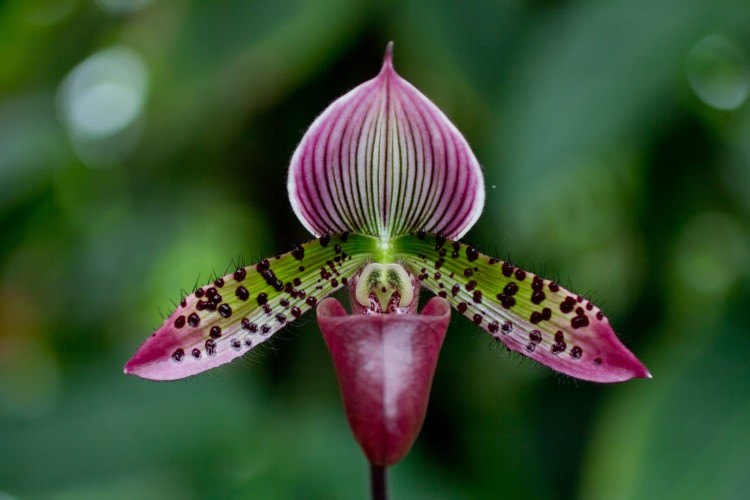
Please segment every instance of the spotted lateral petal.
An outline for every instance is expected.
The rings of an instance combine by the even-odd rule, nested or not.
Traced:
[[[392,64],[392,46],[389,45],[381,71],[375,78],[357,87],[331,104],[314,122],[303,138],[291,160],[288,182],[289,195],[294,211],[309,231],[316,235],[349,231],[376,236],[383,239],[421,229],[459,239],[475,222],[484,206],[483,176],[479,164],[463,136],[441,111],[419,91],[396,73]]]
[[[422,286],[446,299],[461,313],[505,344],[510,350],[517,351],[556,370],[577,378],[598,382],[620,382],[636,377],[650,378],[649,372],[617,338],[608,320],[594,304],[551,281],[543,279],[510,264],[481,254],[473,247],[440,237],[419,233],[400,237],[393,242],[394,255],[402,260],[421,280]]]
[[[141,347],[125,366],[125,373],[155,380],[173,380],[196,374],[228,362],[268,340],[274,333],[317,305],[320,300],[342,286],[367,262],[376,243],[371,237],[345,234],[334,236],[326,236],[297,247],[290,252],[235,271],[199,289],[181,301],[177,309],[165,322]]]

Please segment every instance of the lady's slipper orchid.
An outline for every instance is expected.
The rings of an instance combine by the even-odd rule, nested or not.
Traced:
[[[618,382],[651,374],[618,340],[608,320],[593,303],[555,283],[497,259],[483,255],[473,247],[456,241],[477,221],[484,204],[483,176],[478,162],[462,135],[438,108],[393,70],[391,45],[379,74],[332,103],[306,132],[290,163],[288,189],[292,207],[304,226],[318,238],[286,253],[240,269],[201,288],[182,300],[177,309],[125,365],[125,372],[153,380],[171,380],[190,376],[228,362],[259,346],[282,328],[317,306],[319,324],[334,359],[349,423],[371,463],[380,466],[394,464],[408,451],[422,424],[437,356],[449,321],[449,305],[511,349],[572,377],[598,382]],[[350,289],[353,313],[349,316],[339,302],[324,298],[343,286]],[[437,295],[416,315],[421,286]]]

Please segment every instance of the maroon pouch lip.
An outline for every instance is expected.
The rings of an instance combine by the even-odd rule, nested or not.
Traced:
[[[349,315],[343,306],[335,299],[327,299],[321,302],[317,309],[318,322],[333,359],[348,421],[356,439],[371,463],[380,466],[389,466],[401,460],[411,448],[423,424],[438,356],[450,321],[450,306],[444,299],[435,297],[427,303],[420,314]]]

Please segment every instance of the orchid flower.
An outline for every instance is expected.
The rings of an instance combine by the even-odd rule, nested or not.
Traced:
[[[379,466],[393,465],[407,453],[422,425],[437,358],[449,322],[451,306],[505,346],[562,373],[594,382],[620,382],[635,377],[651,377],[648,371],[618,339],[603,312],[590,301],[549,280],[479,252],[475,247],[458,241],[478,219],[484,204],[483,171],[463,135],[433,103],[394,71],[390,44],[379,74],[332,103],[310,126],[291,159],[287,189],[295,215],[316,238],[287,252],[238,269],[183,298],[176,310],[127,363],[124,372],[155,380],[181,379],[221,365],[255,349],[308,311],[317,308],[318,321],[337,371],[348,420],[370,463]],[[348,288],[351,299],[351,315],[336,299],[325,298],[340,288]],[[417,313],[421,287],[436,295]]]

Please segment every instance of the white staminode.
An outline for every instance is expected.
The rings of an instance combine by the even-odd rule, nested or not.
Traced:
[[[381,308],[385,313],[393,295],[397,293],[398,301],[395,305],[402,308],[410,305],[414,297],[410,276],[402,265],[393,263],[387,264],[371,263],[364,268],[356,287],[356,300],[362,306],[369,307],[371,303],[371,294],[375,295]]]

